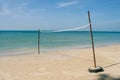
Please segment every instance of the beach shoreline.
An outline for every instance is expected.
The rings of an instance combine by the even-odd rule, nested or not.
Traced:
[[[5,51],[5,50],[2,52],[0,52],[0,57],[13,56],[19,56],[24,55],[35,54],[33,53],[38,54],[38,50],[35,48],[22,48],[20,49],[13,49]],[[89,47],[70,47],[58,48],[54,49],[50,48],[52,49],[45,48],[47,49],[41,48],[40,49],[40,54],[44,54],[48,53],[49,55],[49,53],[62,52],[73,50],[77,50],[81,49],[79,50],[86,49],[92,49],[92,45],[90,46],[89,44]],[[117,46],[120,45],[120,43],[111,43],[111,44],[97,45],[95,45],[95,49],[100,48],[113,46]],[[43,50],[42,51],[42,49],[43,49]],[[5,55],[4,56],[4,54],[5,54]]]

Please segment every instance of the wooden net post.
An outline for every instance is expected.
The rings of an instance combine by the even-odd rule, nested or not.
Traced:
[[[94,64],[95,69],[96,67],[96,58],[95,53],[94,42],[92,29],[91,21],[90,16],[90,12],[88,10],[88,17],[90,28],[90,33],[92,45],[93,54]]]
[[[38,54],[40,54],[40,30],[38,30]]]

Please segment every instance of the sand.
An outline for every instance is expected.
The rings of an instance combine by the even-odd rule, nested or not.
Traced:
[[[88,68],[93,68],[93,60],[92,51],[90,48],[82,49],[73,49],[65,51],[59,51],[43,53],[39,54],[35,53],[24,55],[6,56],[4,56],[0,57],[0,80],[120,80],[120,45],[112,45],[110,46],[98,47],[95,49],[96,51],[97,65],[103,67],[105,71],[104,72],[96,73],[90,73],[88,72]]]

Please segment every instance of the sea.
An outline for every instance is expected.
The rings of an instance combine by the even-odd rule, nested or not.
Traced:
[[[45,53],[50,51],[65,50],[84,48],[90,48],[91,46],[91,41],[90,32],[88,31],[69,31],[57,32],[46,30],[41,30],[39,36],[40,40],[39,38],[40,44],[39,43],[40,49],[40,53]],[[38,49],[38,31],[36,30],[1,30],[0,33],[0,56],[9,55],[17,55],[24,54],[37,53]],[[118,44],[120,44],[120,32],[106,31],[93,31],[93,35],[94,43],[95,47],[111,45]]]

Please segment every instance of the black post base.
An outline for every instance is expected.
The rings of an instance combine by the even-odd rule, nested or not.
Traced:
[[[90,73],[94,73],[103,72],[105,70],[101,67],[99,66],[97,67],[92,69],[88,69],[88,70]]]

